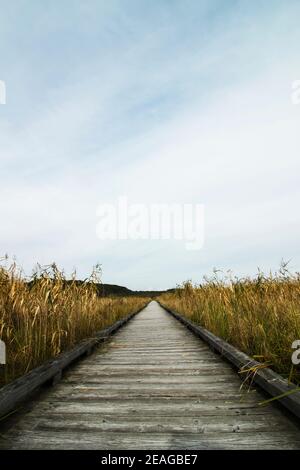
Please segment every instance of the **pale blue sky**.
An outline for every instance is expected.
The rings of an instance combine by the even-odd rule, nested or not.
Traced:
[[[103,264],[103,281],[125,285],[131,288],[167,288],[187,279],[198,281],[215,267],[234,270],[238,274],[253,274],[258,266],[265,270],[277,268],[281,259],[291,259],[291,267],[300,270],[299,239],[300,232],[299,141],[300,106],[291,105],[291,83],[300,78],[299,29],[300,1],[152,0],[88,1],[64,0],[48,2],[13,0],[9,2],[1,0],[0,35],[0,80],[5,80],[7,89],[7,105],[0,105],[0,167],[1,171],[0,228],[0,253],[15,255],[28,273],[37,261],[46,264],[54,260],[69,273],[75,265],[80,277],[84,277],[96,262]],[[101,202],[112,202],[126,194],[132,203],[200,203],[206,206],[206,237],[203,250],[187,251],[182,241],[128,241],[102,242],[96,238],[97,208]]]

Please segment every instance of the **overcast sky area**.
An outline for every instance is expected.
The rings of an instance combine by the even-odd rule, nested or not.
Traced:
[[[64,0],[49,2],[15,0],[1,1],[0,32],[0,79],[6,82],[6,105],[0,105],[0,251],[15,257],[29,275],[35,263],[48,264],[54,260],[69,273],[76,266],[79,278],[84,278],[96,262],[102,263],[103,282],[119,284],[135,289],[167,288],[188,279],[198,282],[215,267],[225,271],[230,269],[239,275],[254,274],[259,266],[264,271],[278,268],[281,259],[290,260],[291,270],[300,270],[299,238],[300,234],[299,136],[300,105],[291,104],[292,82],[300,78],[300,2],[291,0],[239,1],[225,0]],[[101,241],[96,236],[98,204],[117,201],[123,195],[132,203],[148,204],[195,203],[205,204],[205,243],[200,251],[187,250],[182,240],[127,240]]]

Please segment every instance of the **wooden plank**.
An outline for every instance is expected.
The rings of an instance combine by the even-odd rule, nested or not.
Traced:
[[[84,433],[80,430],[65,432],[59,432],[55,431],[39,434],[34,431],[29,431],[25,433],[21,430],[15,432],[16,439],[14,443],[9,439],[7,439],[7,446],[11,449],[27,449],[30,441],[30,448],[35,450],[42,449],[48,449],[57,450],[62,449],[70,450],[85,449],[92,450],[137,449],[170,449],[174,450],[181,449],[194,449],[201,450],[214,449],[218,450],[223,449],[270,449],[279,450],[277,449],[294,450],[299,449],[300,441],[289,441],[283,436],[281,432],[267,434],[258,432],[254,433],[222,433],[210,435],[181,432],[182,433],[168,433],[164,432],[158,433],[147,432],[143,433],[114,432],[110,433],[104,432],[98,432]]]
[[[69,384],[77,385],[85,383],[85,385],[102,384],[105,386],[105,384],[133,384],[140,383],[152,385],[165,384],[173,385],[171,384],[182,385],[183,380],[185,384],[197,384],[199,385],[203,383],[211,384],[228,383],[228,376],[219,374],[213,377],[210,375],[194,375],[174,374],[170,376],[152,375],[132,374],[129,376],[125,374],[121,375],[120,374],[104,375],[101,372],[96,374],[86,372],[84,373],[74,373],[65,378],[64,383]]]
[[[195,406],[190,406],[186,402],[170,400],[168,404],[162,399],[150,400],[135,399],[132,403],[122,400],[91,402],[84,405],[76,402],[46,402],[41,406],[34,406],[26,418],[26,421],[21,421],[22,426],[32,419],[49,416],[58,419],[62,416],[73,416],[77,419],[87,420],[87,415],[89,415],[88,420],[95,418],[100,419],[109,417],[121,421],[124,419],[137,418],[146,420],[150,417],[161,420],[167,418],[184,418],[203,419],[207,417],[212,423],[215,419],[218,423],[226,422],[227,418],[234,419],[240,417],[245,417],[245,419],[255,421],[257,416],[259,416],[259,421],[267,419],[271,424],[280,420],[280,415],[271,409],[263,410],[259,407],[245,403],[241,403],[239,407],[221,401],[216,404],[199,403]]]
[[[164,397],[146,398],[134,398],[125,400],[119,397],[118,399],[100,399],[96,401],[89,401],[59,400],[57,401],[48,399],[33,405],[28,415],[37,414],[43,415],[49,413],[59,415],[64,413],[77,414],[83,414],[88,420],[90,415],[99,413],[105,415],[106,413],[119,415],[138,414],[147,416],[150,414],[157,416],[196,416],[205,415],[222,417],[225,414],[234,415],[251,414],[266,416],[272,414],[273,416],[277,415],[281,420],[281,414],[278,415],[278,411],[270,407],[263,409],[257,406],[257,402],[244,402],[225,400],[204,401],[196,400],[187,400],[183,397],[177,398]]]
[[[206,433],[216,434],[227,433],[270,433],[285,432],[286,428],[282,421],[274,420],[270,420],[269,416],[264,416],[260,418],[258,422],[249,419],[249,415],[233,416],[223,416],[221,424],[216,417],[208,416],[191,417],[179,416],[165,416],[162,421],[160,416],[155,417],[149,416],[139,416],[137,417],[128,415],[121,417],[115,416],[91,415],[88,421],[83,415],[66,414],[56,415],[49,414],[37,417],[30,417],[24,424],[15,426],[14,432],[20,430],[28,432],[33,430],[37,432],[43,433],[56,431],[61,432],[82,431],[82,435],[86,432],[102,432],[155,433],[179,433],[186,432],[192,434]]]

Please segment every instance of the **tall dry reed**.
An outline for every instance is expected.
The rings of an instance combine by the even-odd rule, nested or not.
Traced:
[[[22,272],[15,263],[5,266],[0,266],[0,338],[5,342],[7,351],[7,364],[0,367],[0,386],[23,374],[47,360],[74,346],[77,342],[92,335],[98,330],[112,324],[119,319],[137,310],[147,303],[147,299],[136,297],[118,297],[114,298],[100,297],[98,292],[99,272],[98,266],[94,269],[91,277],[81,284],[77,282],[74,274],[71,280],[67,282],[64,275],[55,264],[44,268],[38,267],[29,281],[24,279]]]
[[[187,282],[177,288],[174,294],[170,293],[162,295],[160,299],[162,303],[184,315],[258,360],[269,364],[273,369],[287,377],[291,374],[291,380],[299,382],[300,374],[296,367],[292,368],[291,356],[293,351],[291,347],[293,341],[300,338],[300,274],[290,274],[284,262],[279,271],[273,275],[265,275],[260,272],[254,279],[248,278],[240,279],[231,276],[226,278],[222,277],[217,273],[211,278],[206,278],[203,284],[197,285]]]

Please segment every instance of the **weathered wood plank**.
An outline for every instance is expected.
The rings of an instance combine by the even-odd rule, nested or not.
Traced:
[[[212,420],[211,416],[197,417],[199,418],[170,416],[164,417],[163,422],[160,417],[145,416],[133,417],[129,415],[123,417],[123,419],[116,417],[91,416],[88,422],[82,415],[78,416],[63,414],[59,416],[55,416],[50,415],[39,417],[30,417],[21,425],[16,425],[15,430],[43,432],[52,432],[56,430],[59,432],[82,431],[83,435],[86,432],[114,432],[145,433],[145,432],[158,433],[164,432],[171,433],[180,433],[185,432],[193,434],[206,433],[252,433],[250,432],[270,433],[285,432],[285,424],[279,421],[270,422],[269,416],[260,418],[258,422],[249,420],[249,416],[243,416],[236,418],[223,416],[222,423]]]
[[[268,434],[264,433],[229,433],[209,434],[201,433],[197,434],[184,432],[180,433],[168,433],[164,432],[158,433],[131,433],[125,432],[121,433],[117,432],[107,433],[108,432],[88,433],[79,431],[59,432],[55,431],[44,433],[37,433],[34,431],[28,431],[25,435],[23,430],[15,432],[16,440],[14,443],[7,439],[7,445],[12,449],[28,449],[29,443],[31,449],[77,449],[106,450],[121,449],[136,449],[138,444],[138,449],[195,449],[199,450],[214,449],[299,449],[300,441],[289,441],[283,437],[281,432]]]

